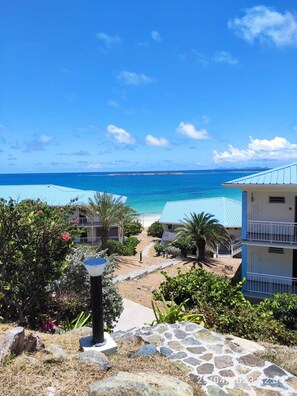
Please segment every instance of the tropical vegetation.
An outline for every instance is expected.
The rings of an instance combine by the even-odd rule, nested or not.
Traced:
[[[163,228],[162,224],[158,221],[155,221],[148,227],[147,234],[149,236],[160,238],[162,237],[163,232]]]
[[[190,216],[186,216],[182,222],[182,224],[177,230],[176,234],[177,238],[182,238],[190,242],[194,243],[197,249],[197,261],[205,261],[206,255],[206,247],[215,250],[217,244],[229,245],[230,241],[229,235],[223,225],[219,224],[217,218],[216,220],[212,214],[202,212],[197,214],[195,213],[191,213]]]

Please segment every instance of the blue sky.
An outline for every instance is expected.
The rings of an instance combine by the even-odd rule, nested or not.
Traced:
[[[0,173],[38,172],[107,171],[199,169],[225,167],[275,166],[297,160],[297,1],[172,0],[112,0],[72,0],[30,1],[13,0],[2,3],[0,21]]]

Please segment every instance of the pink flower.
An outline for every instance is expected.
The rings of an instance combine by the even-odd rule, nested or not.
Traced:
[[[44,214],[44,211],[40,209],[41,210],[38,210],[39,215],[40,214]]]
[[[61,238],[63,241],[67,241],[71,238],[70,237],[69,233],[63,233],[61,237]]]
[[[78,223],[78,220],[77,219],[73,219],[72,222],[73,223]]]

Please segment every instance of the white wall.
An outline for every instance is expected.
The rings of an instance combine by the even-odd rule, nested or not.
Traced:
[[[272,253],[268,252],[269,247],[257,246],[247,246],[247,271],[252,272],[264,274],[292,277],[292,271],[293,249],[284,249],[284,254]]]
[[[247,197],[247,216],[248,220],[268,221],[285,222],[295,222],[295,196],[297,196],[297,192],[268,191],[255,191],[253,192],[248,192]],[[269,196],[278,196],[285,197],[285,203],[269,203]]]

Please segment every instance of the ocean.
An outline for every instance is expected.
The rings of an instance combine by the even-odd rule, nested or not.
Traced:
[[[0,174],[0,185],[41,184],[53,184],[75,188],[110,192],[116,194],[123,195],[128,197],[127,203],[139,213],[143,215],[160,214],[167,201],[206,198],[223,196],[237,200],[241,200],[241,191],[237,189],[228,189],[223,187],[222,183],[257,172],[253,170],[199,170],[197,171],[139,172],[118,172],[58,173],[12,174]]]

